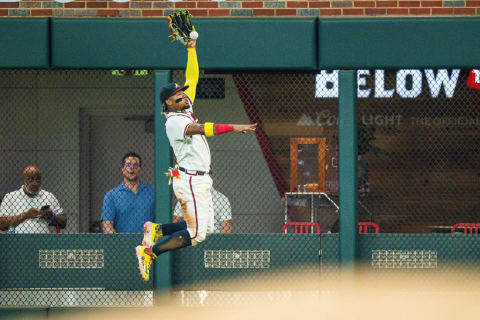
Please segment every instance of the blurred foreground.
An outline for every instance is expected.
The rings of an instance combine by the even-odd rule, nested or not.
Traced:
[[[177,320],[194,318],[198,320],[231,319],[297,319],[301,318],[334,319],[451,319],[473,316],[472,309],[480,299],[480,290],[478,286],[480,278],[479,273],[465,274],[425,272],[420,271],[415,273],[396,270],[391,272],[357,272],[354,278],[348,276],[334,280],[312,279],[311,274],[302,281],[298,281],[299,275],[295,273],[295,281],[289,281],[289,275],[277,275],[259,282],[254,286],[240,282],[231,286],[232,290],[226,291],[176,291],[173,299],[163,297],[163,306],[140,308],[135,307],[94,309],[90,308],[63,309],[64,311],[48,312],[48,319],[134,319],[138,318],[149,319],[173,319]],[[25,315],[10,314],[2,317],[12,319],[26,319]],[[45,316],[30,316],[29,319],[45,319]]]

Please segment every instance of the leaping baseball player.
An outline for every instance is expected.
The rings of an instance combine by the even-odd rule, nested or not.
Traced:
[[[196,42],[198,35],[191,23],[191,14],[186,10],[173,13],[168,17],[170,30],[174,39],[179,41],[187,46],[188,56],[186,71],[186,81],[183,86],[173,83],[166,84],[161,90],[160,97],[167,120],[165,125],[168,138],[179,165],[178,170],[174,170],[173,187],[174,193],[182,208],[184,216],[184,221],[177,223],[158,224],[150,222],[146,222],[143,229],[144,237],[141,245],[136,247],[136,252],[141,276],[145,281],[149,280],[151,266],[154,259],[165,252],[197,244],[205,240],[207,236],[214,231],[214,216],[211,192],[212,180],[209,175],[211,162],[211,156],[206,137],[210,137],[231,132],[245,133],[256,130],[257,124],[240,125],[224,124],[216,124],[211,122],[201,123],[193,113],[193,107],[199,75],[199,70],[196,51]]]

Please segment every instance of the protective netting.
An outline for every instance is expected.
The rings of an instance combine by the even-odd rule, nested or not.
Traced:
[[[230,123],[238,124],[259,123],[256,135],[242,135],[230,134],[208,139],[212,155],[213,172],[215,172],[214,189],[225,196],[224,201],[214,202],[216,218],[221,221],[231,216],[222,216],[222,209],[226,212],[231,212],[233,233],[280,233],[285,223],[296,222],[314,222],[325,232],[331,231],[338,218],[336,207],[339,198],[331,199],[338,195],[336,141],[337,127],[320,127],[316,115],[325,108],[337,109],[337,99],[325,99],[321,101],[316,97],[315,74],[304,73],[266,74],[202,74],[194,107],[194,111],[201,122]],[[184,83],[184,71],[176,71],[173,75],[174,82]],[[285,232],[293,232],[293,227],[288,226]]]
[[[153,184],[153,127],[148,125],[153,119],[153,78],[151,74],[140,76],[118,76],[109,71],[51,71],[1,70],[0,75],[0,89],[2,93],[1,112],[1,163],[4,168],[0,193],[2,200],[2,216],[13,216],[27,211],[31,208],[50,205],[54,215],[66,215],[66,227],[60,231],[49,225],[53,224],[47,212],[40,220],[28,219],[8,229],[9,233],[85,233],[99,231],[104,197],[107,192],[121,184],[127,169],[136,169],[123,167],[122,157],[130,151],[136,152],[142,157],[141,180],[149,184]],[[39,169],[29,168],[26,176],[26,187],[43,190],[38,195],[31,197],[21,190],[24,184],[23,175],[24,167],[36,165]]]
[[[337,278],[339,269],[338,206],[338,71],[329,70],[314,74],[202,74],[202,79],[211,79],[199,85],[200,92],[208,92],[209,99],[196,101],[195,112],[201,121],[236,123],[258,122],[260,127],[254,139],[230,135],[209,139],[215,176],[214,187],[231,199],[234,233],[322,233],[319,260],[322,276]],[[401,70],[397,71],[363,70],[358,72],[358,202],[360,229],[362,233],[416,233],[449,232],[454,223],[462,221],[475,221],[474,209],[477,205],[473,191],[478,185],[475,139],[479,129],[476,107],[480,94],[466,85],[469,70]],[[420,270],[426,274],[434,270],[477,267],[479,262],[471,256],[476,247],[475,239],[453,239],[447,235],[440,239],[428,236],[409,237],[393,235],[389,237],[360,238],[360,258],[367,267],[378,271],[397,269],[404,271]],[[206,273],[191,258],[194,252],[182,251],[174,254],[174,276],[177,295],[182,304],[191,306],[215,304],[250,297],[237,292],[229,294],[225,287],[242,257],[240,252],[226,250],[216,258],[218,265],[230,266],[233,270],[220,268],[214,273]],[[218,238],[212,238],[200,247],[205,252],[225,247],[226,243]],[[299,274],[313,271],[308,263],[295,267]],[[262,279],[262,269],[241,279]],[[285,246],[286,255],[281,258],[288,262],[295,251]],[[183,83],[183,71],[174,72],[174,81]],[[316,250],[313,244],[304,241],[303,250]],[[470,216],[464,215],[467,204],[472,207]],[[455,167],[449,160],[461,155]],[[215,280],[226,280],[219,288]],[[262,249],[276,244],[264,245],[258,240]],[[417,175],[429,178],[427,183]],[[227,245],[228,249],[243,247]],[[424,191],[427,187],[432,196]],[[250,249],[259,249],[251,244]]]
[[[480,185],[478,139],[480,131],[479,105],[480,93],[472,83],[473,73],[469,70],[451,69],[427,70],[401,70],[395,71],[371,70],[359,71],[359,107],[359,152],[358,173],[360,189],[359,198],[360,220],[374,222],[380,225],[380,233],[411,233],[450,232],[454,223],[479,222],[479,205],[475,192]]]
[[[153,199],[151,186],[154,182],[153,77],[151,72],[113,72],[105,70],[42,71],[38,70],[0,70],[0,143],[2,172],[0,221],[3,258],[0,263],[6,277],[0,277],[0,305],[94,306],[99,305],[150,305],[152,301],[152,282],[141,282],[133,249],[141,240],[141,224],[151,218]],[[318,73],[201,73],[194,110],[201,122],[248,124],[260,123],[256,134],[227,134],[209,139],[214,174],[213,193],[216,234],[198,246],[174,252],[173,280],[178,299],[194,303],[228,290],[229,281],[240,278],[252,280],[263,279],[272,271],[288,269],[312,275],[337,273],[339,263],[338,214],[338,72],[329,70]],[[358,151],[359,221],[367,224],[367,232],[392,233],[416,233],[449,232],[455,223],[478,223],[476,192],[480,182],[478,178],[479,94],[476,88],[474,71],[450,70],[358,70]],[[448,238],[411,238],[393,235],[384,241],[374,236],[360,240],[361,256],[373,268],[383,266],[402,269],[411,266],[431,266],[458,260],[478,264],[470,255],[475,241],[448,242]],[[121,184],[124,179],[132,178],[140,173],[145,186],[134,194]],[[24,181],[32,194],[41,185],[41,201],[25,194]],[[36,164],[42,175],[29,173],[23,181],[24,168]],[[184,71],[174,71],[173,81],[183,84]],[[110,231],[112,227],[121,234],[113,236],[94,234]],[[122,159],[129,152],[136,152],[142,159],[135,156]],[[174,200],[173,214],[180,216]],[[463,254],[444,254],[459,249]],[[309,232],[323,235],[292,235]],[[441,254],[435,243],[445,246]],[[47,209],[37,211],[48,204],[54,215]],[[416,239],[425,245],[412,245]]]
[[[153,77],[151,73],[141,75],[115,74],[110,70],[98,71],[70,71],[0,70],[0,77],[0,155],[0,163],[2,167],[0,190],[0,218],[2,237],[2,275],[0,282],[0,305],[84,306],[105,305],[147,305],[152,303],[152,283],[143,283],[137,274],[134,247],[140,243],[143,224],[148,215],[153,212],[153,191],[141,185],[136,195],[121,186],[123,180],[141,172],[141,180],[147,184],[153,184],[153,105]],[[83,234],[102,232],[102,215],[120,232],[129,232],[109,239],[102,235]],[[122,157],[133,150],[142,157],[141,169],[136,167],[137,158],[127,158],[122,163]],[[111,196],[104,200],[108,191]]]
[[[474,191],[479,187],[478,170],[478,135],[480,127],[477,105],[480,97],[475,85],[475,71],[455,69],[425,70],[358,70],[358,153],[359,221],[371,223],[367,231],[374,232],[377,225],[381,233],[414,233],[449,232],[453,225],[460,222],[477,222],[478,203]],[[325,70],[317,74],[263,74],[203,75],[200,90],[208,99],[197,101],[195,111],[202,121],[237,123],[256,122],[261,124],[255,139],[233,136],[218,137],[209,140],[216,174],[214,186],[228,198],[232,207],[234,233],[251,233],[280,232],[285,222],[313,222],[318,224],[322,233],[338,232],[338,71]],[[183,82],[183,71],[174,72],[174,81]],[[295,232],[295,226],[288,226],[285,232]],[[308,230],[316,232],[316,227]]]

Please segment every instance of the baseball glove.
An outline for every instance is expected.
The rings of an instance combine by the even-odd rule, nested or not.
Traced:
[[[194,26],[192,24],[191,19],[192,17],[188,10],[181,10],[171,14],[167,16],[169,28],[171,35],[169,36],[185,45],[189,42],[198,38],[198,34],[195,30]]]

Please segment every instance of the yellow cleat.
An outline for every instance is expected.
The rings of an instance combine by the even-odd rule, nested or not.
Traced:
[[[151,249],[144,246],[137,246],[136,249],[136,254],[138,261],[139,270],[142,277],[144,281],[149,281],[150,271],[153,261],[157,256],[151,251]]]
[[[161,225],[150,222],[146,222],[144,225],[143,230],[144,237],[142,242],[142,246],[151,247],[155,245],[159,238],[163,236],[161,229]]]

